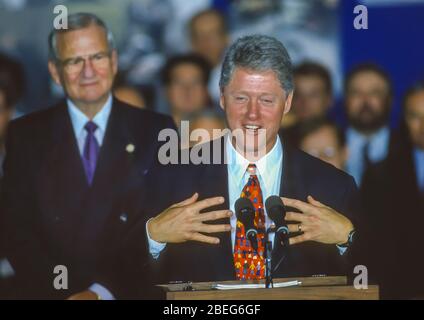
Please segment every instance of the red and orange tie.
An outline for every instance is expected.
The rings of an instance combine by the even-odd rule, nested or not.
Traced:
[[[250,242],[246,237],[244,226],[238,219],[237,221],[233,258],[234,256],[234,263],[237,279],[241,280],[252,279],[263,279],[265,276],[265,270],[264,251],[265,241],[264,237],[265,233],[265,219],[262,194],[259,181],[256,172],[256,166],[253,164],[249,164],[247,171],[250,176],[247,183],[244,187],[241,194],[241,198],[248,198],[252,203],[255,209],[255,215],[254,224],[258,231],[258,249],[256,253]]]

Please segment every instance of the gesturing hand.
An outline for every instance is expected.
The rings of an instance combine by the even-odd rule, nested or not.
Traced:
[[[168,243],[179,243],[189,241],[195,241],[213,244],[219,244],[219,238],[203,235],[212,233],[227,232],[231,230],[231,224],[219,224],[215,225],[203,223],[205,222],[231,217],[232,212],[228,210],[218,210],[205,213],[200,213],[201,210],[224,203],[224,198],[220,197],[208,198],[197,202],[198,196],[197,192],[193,196],[179,203],[173,205],[149,221],[148,226],[148,231],[151,238],[157,242]]]
[[[300,231],[304,233],[289,239],[291,245],[308,241],[314,241],[327,244],[342,244],[347,242],[349,233],[353,230],[353,226],[351,222],[348,218],[329,207],[315,200],[312,196],[308,196],[307,203],[299,200],[282,197],[283,203],[287,206],[295,208],[303,213],[287,212],[286,215],[286,220],[300,222],[297,224],[289,224],[288,226],[290,233]]]

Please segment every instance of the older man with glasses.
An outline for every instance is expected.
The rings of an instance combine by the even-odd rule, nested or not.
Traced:
[[[113,258],[113,244],[123,237],[131,224],[143,211],[146,182],[149,178],[150,167],[159,146],[157,140],[158,132],[164,128],[175,128],[171,118],[135,108],[117,100],[111,93],[112,84],[117,71],[117,52],[114,46],[112,34],[101,20],[93,14],[79,13],[68,16],[68,29],[62,30],[53,29],[49,37],[49,70],[54,81],[64,89],[67,98],[55,107],[12,121],[6,145],[4,185],[1,210],[5,213],[8,242],[8,256],[17,275],[16,298],[64,298],[87,289],[86,297],[109,298],[108,282],[111,278],[100,276],[108,272],[102,271],[120,262]]]

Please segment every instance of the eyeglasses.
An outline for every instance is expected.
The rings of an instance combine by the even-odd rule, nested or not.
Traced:
[[[99,52],[91,55],[81,56],[67,59],[63,61],[59,61],[59,62],[68,74],[73,74],[80,73],[83,69],[85,65],[87,58],[94,68],[103,68],[108,65],[110,56],[110,52]]]

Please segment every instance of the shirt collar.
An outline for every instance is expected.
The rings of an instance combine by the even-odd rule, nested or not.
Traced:
[[[388,127],[384,126],[371,135],[367,136],[363,134],[351,127],[348,128],[347,132],[347,136],[349,140],[360,142],[361,144],[365,144],[368,140],[371,144],[376,144],[380,141],[386,139],[390,132]]]
[[[72,124],[76,135],[79,136],[87,122],[91,120],[69,99],[67,99],[67,104]],[[107,123],[112,107],[112,95],[110,94],[106,102],[99,112],[95,116],[92,120],[97,126],[100,131],[104,133],[106,130]]]
[[[417,167],[421,168],[422,166],[424,169],[424,151],[423,149],[415,148],[414,151],[414,159]]]
[[[369,143],[368,155],[372,161],[379,161],[386,157],[388,150],[388,145],[390,138],[390,129],[386,126],[380,129],[373,134],[369,136],[364,135],[353,128],[349,128],[347,132],[347,139],[349,147],[352,152],[359,152],[358,155],[360,155],[361,148]]]
[[[253,162],[256,166],[258,175],[262,178],[266,186],[271,186],[275,178],[273,174],[269,174],[270,170],[270,167],[276,166],[278,167],[282,162],[283,153],[283,149],[281,141],[278,135],[276,141],[271,150],[264,156],[257,161]],[[226,142],[226,150],[228,162],[229,172],[232,177],[235,181],[242,181],[243,177],[246,172],[248,165],[252,163],[245,158],[236,150],[231,142],[229,137],[227,135]]]

